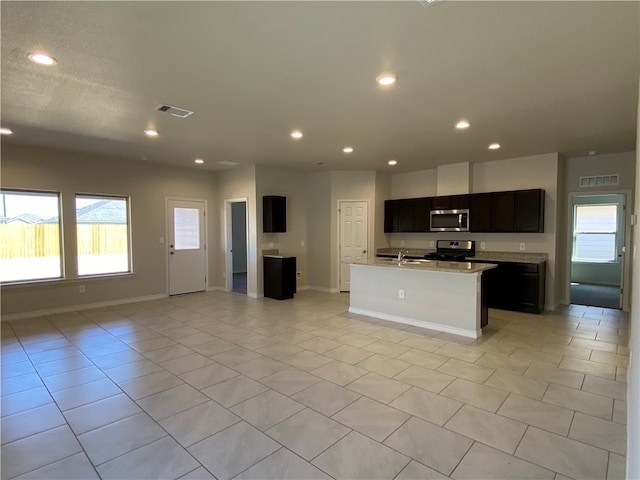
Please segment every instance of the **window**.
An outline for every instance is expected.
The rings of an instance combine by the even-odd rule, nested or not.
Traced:
[[[581,262],[616,262],[617,226],[618,206],[614,204],[593,204],[591,205],[575,205],[575,211],[573,260]]]
[[[130,272],[129,212],[128,198],[82,195],[76,195],[76,212],[78,271],[79,276]]]
[[[0,281],[8,282],[62,278],[60,215],[60,198],[58,193],[0,190]]]

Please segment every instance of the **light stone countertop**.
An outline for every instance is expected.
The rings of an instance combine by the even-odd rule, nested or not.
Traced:
[[[497,265],[485,263],[436,261],[426,260],[405,260],[399,265],[396,259],[386,258],[378,258],[370,260],[362,265],[373,266],[387,268],[406,269],[432,271],[440,271],[454,273],[477,273],[497,267]]]
[[[474,257],[468,257],[469,260],[474,261],[488,261],[509,262],[532,263],[540,263],[545,262],[549,259],[546,253],[533,253],[511,252],[498,252],[478,251],[477,249]]]

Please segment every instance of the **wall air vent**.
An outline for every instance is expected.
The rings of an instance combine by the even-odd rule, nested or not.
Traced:
[[[580,188],[599,187],[614,186],[619,185],[619,174],[609,174],[611,175],[587,176],[580,177]]]
[[[169,105],[161,104],[154,109],[156,110],[167,113],[180,118],[187,118],[195,112],[181,108]]]

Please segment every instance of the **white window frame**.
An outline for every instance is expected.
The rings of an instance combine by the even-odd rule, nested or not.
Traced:
[[[77,278],[86,278],[119,276],[133,273],[132,244],[132,231],[131,208],[131,198],[125,195],[103,194],[89,193],[83,192],[81,193],[76,193],[74,197],[74,209],[76,233],[76,250],[75,254],[77,271]],[[126,201],[126,215],[127,237],[127,266],[126,270],[120,270],[112,272],[88,273],[80,274],[80,266],[79,257],[80,255],[78,241],[78,229],[79,223],[77,217],[77,203],[78,198],[109,200],[122,200]]]
[[[574,218],[572,258],[572,262],[589,263],[611,264],[618,263],[619,259],[616,251],[618,243],[618,225],[619,213],[618,209],[619,205],[615,203],[590,203],[588,204],[578,204],[574,205]],[[615,207],[615,220],[616,222],[614,231],[577,231],[576,226],[578,219],[578,209],[582,207],[603,207],[605,206],[610,206]],[[602,260],[590,258],[581,258],[577,256],[577,239],[578,235],[609,235],[613,236],[613,243],[614,247],[613,254],[613,258],[609,260]]]
[[[6,188],[0,189],[0,194],[34,195],[32,196],[55,196],[57,200],[58,234],[59,268],[60,276],[49,276],[20,279],[4,280],[0,282],[3,285],[38,283],[61,280],[65,278],[65,261],[64,254],[65,254],[63,238],[62,195],[60,191],[39,190],[33,189]]]

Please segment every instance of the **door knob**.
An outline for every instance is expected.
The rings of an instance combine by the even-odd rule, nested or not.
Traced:
[[[366,250],[362,250],[364,251],[361,253],[365,254],[366,252]]]

